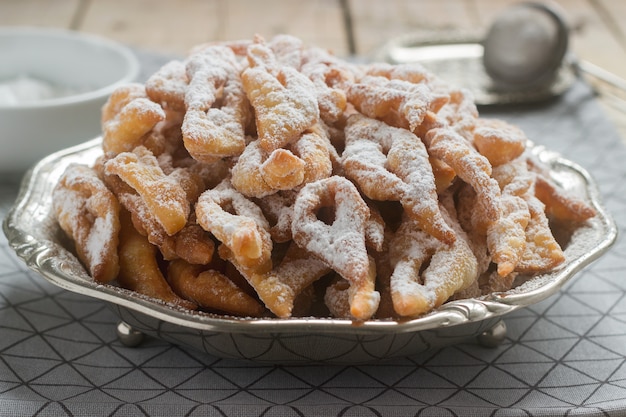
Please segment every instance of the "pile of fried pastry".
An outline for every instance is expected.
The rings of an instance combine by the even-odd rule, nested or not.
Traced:
[[[176,307],[246,317],[332,316],[357,320],[422,316],[448,300],[479,296],[510,289],[517,277],[546,273],[566,260],[550,226],[554,224],[578,225],[596,215],[593,206],[569,194],[550,177],[550,170],[531,153],[526,135],[518,128],[502,120],[480,117],[470,92],[447,84],[417,64],[353,63],[286,34],[266,40],[259,36],[245,41],[212,43],[196,46],[185,59],[169,61],[144,83],[125,84],[113,92],[102,111],[102,155],[92,166],[71,164],[63,174],[54,190],[54,212],[61,228],[73,243],[76,254],[96,282],[119,286]]]

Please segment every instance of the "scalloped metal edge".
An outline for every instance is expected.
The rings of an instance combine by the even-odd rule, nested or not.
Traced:
[[[344,333],[361,334],[392,334],[436,329],[503,316],[513,311],[536,303],[554,294],[578,272],[605,253],[615,242],[618,232],[615,222],[602,205],[599,191],[592,177],[580,166],[543,147],[531,146],[534,153],[554,168],[574,177],[585,192],[585,196],[597,211],[597,216],[587,224],[588,230],[583,247],[565,265],[549,274],[532,278],[528,281],[540,280],[541,284],[523,291],[515,290],[483,297],[449,302],[421,317],[401,320],[380,319],[357,323],[347,319],[321,318],[241,318],[177,309],[113,285],[102,285],[94,282],[73,254],[64,248],[59,239],[59,231],[51,213],[51,192],[66,166],[74,161],[90,165],[101,153],[101,139],[98,138],[55,153],[42,160],[24,175],[17,199],[3,222],[3,229],[10,246],[26,265],[52,283],[67,290],[117,305],[184,328],[216,332],[247,333],[263,332],[282,333],[318,332],[322,334]]]

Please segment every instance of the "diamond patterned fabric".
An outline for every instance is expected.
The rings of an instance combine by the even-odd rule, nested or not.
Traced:
[[[30,271],[14,256],[3,235],[0,239],[0,417],[33,416],[345,416],[611,416],[626,416],[626,257],[626,247],[622,236],[607,254],[574,277],[560,292],[544,301],[506,316],[507,338],[498,348],[489,349],[469,342],[416,356],[358,366],[302,365],[280,366],[220,359],[192,349],[178,347],[161,340],[148,339],[138,348],[125,347],[118,341],[115,330],[117,317],[104,303],[58,288]],[[580,83],[559,100],[539,106],[521,106],[481,111],[482,115],[503,117],[521,126],[532,140],[553,149],[586,168],[598,182],[605,204],[621,230],[626,220],[626,147],[586,86]],[[17,193],[15,184],[0,185],[0,212],[4,217]]]

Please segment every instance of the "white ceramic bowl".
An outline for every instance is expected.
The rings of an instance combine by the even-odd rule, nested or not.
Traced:
[[[9,28],[0,28],[0,105],[0,173],[21,173],[43,157],[55,151],[92,139],[100,134],[100,120],[101,108],[112,91],[119,85],[135,80],[139,72],[139,62],[130,49],[106,39],[63,30],[19,27]],[[38,97],[29,99],[24,91]],[[47,91],[52,90],[52,96],[45,96]]]

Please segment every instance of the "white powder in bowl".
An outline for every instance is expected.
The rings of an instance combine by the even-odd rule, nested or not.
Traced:
[[[0,80],[0,105],[7,106],[15,106],[23,104],[36,102],[49,99],[58,98],[80,93],[80,90],[62,86],[56,85],[47,81],[25,75],[20,75],[13,78],[4,80]]]

